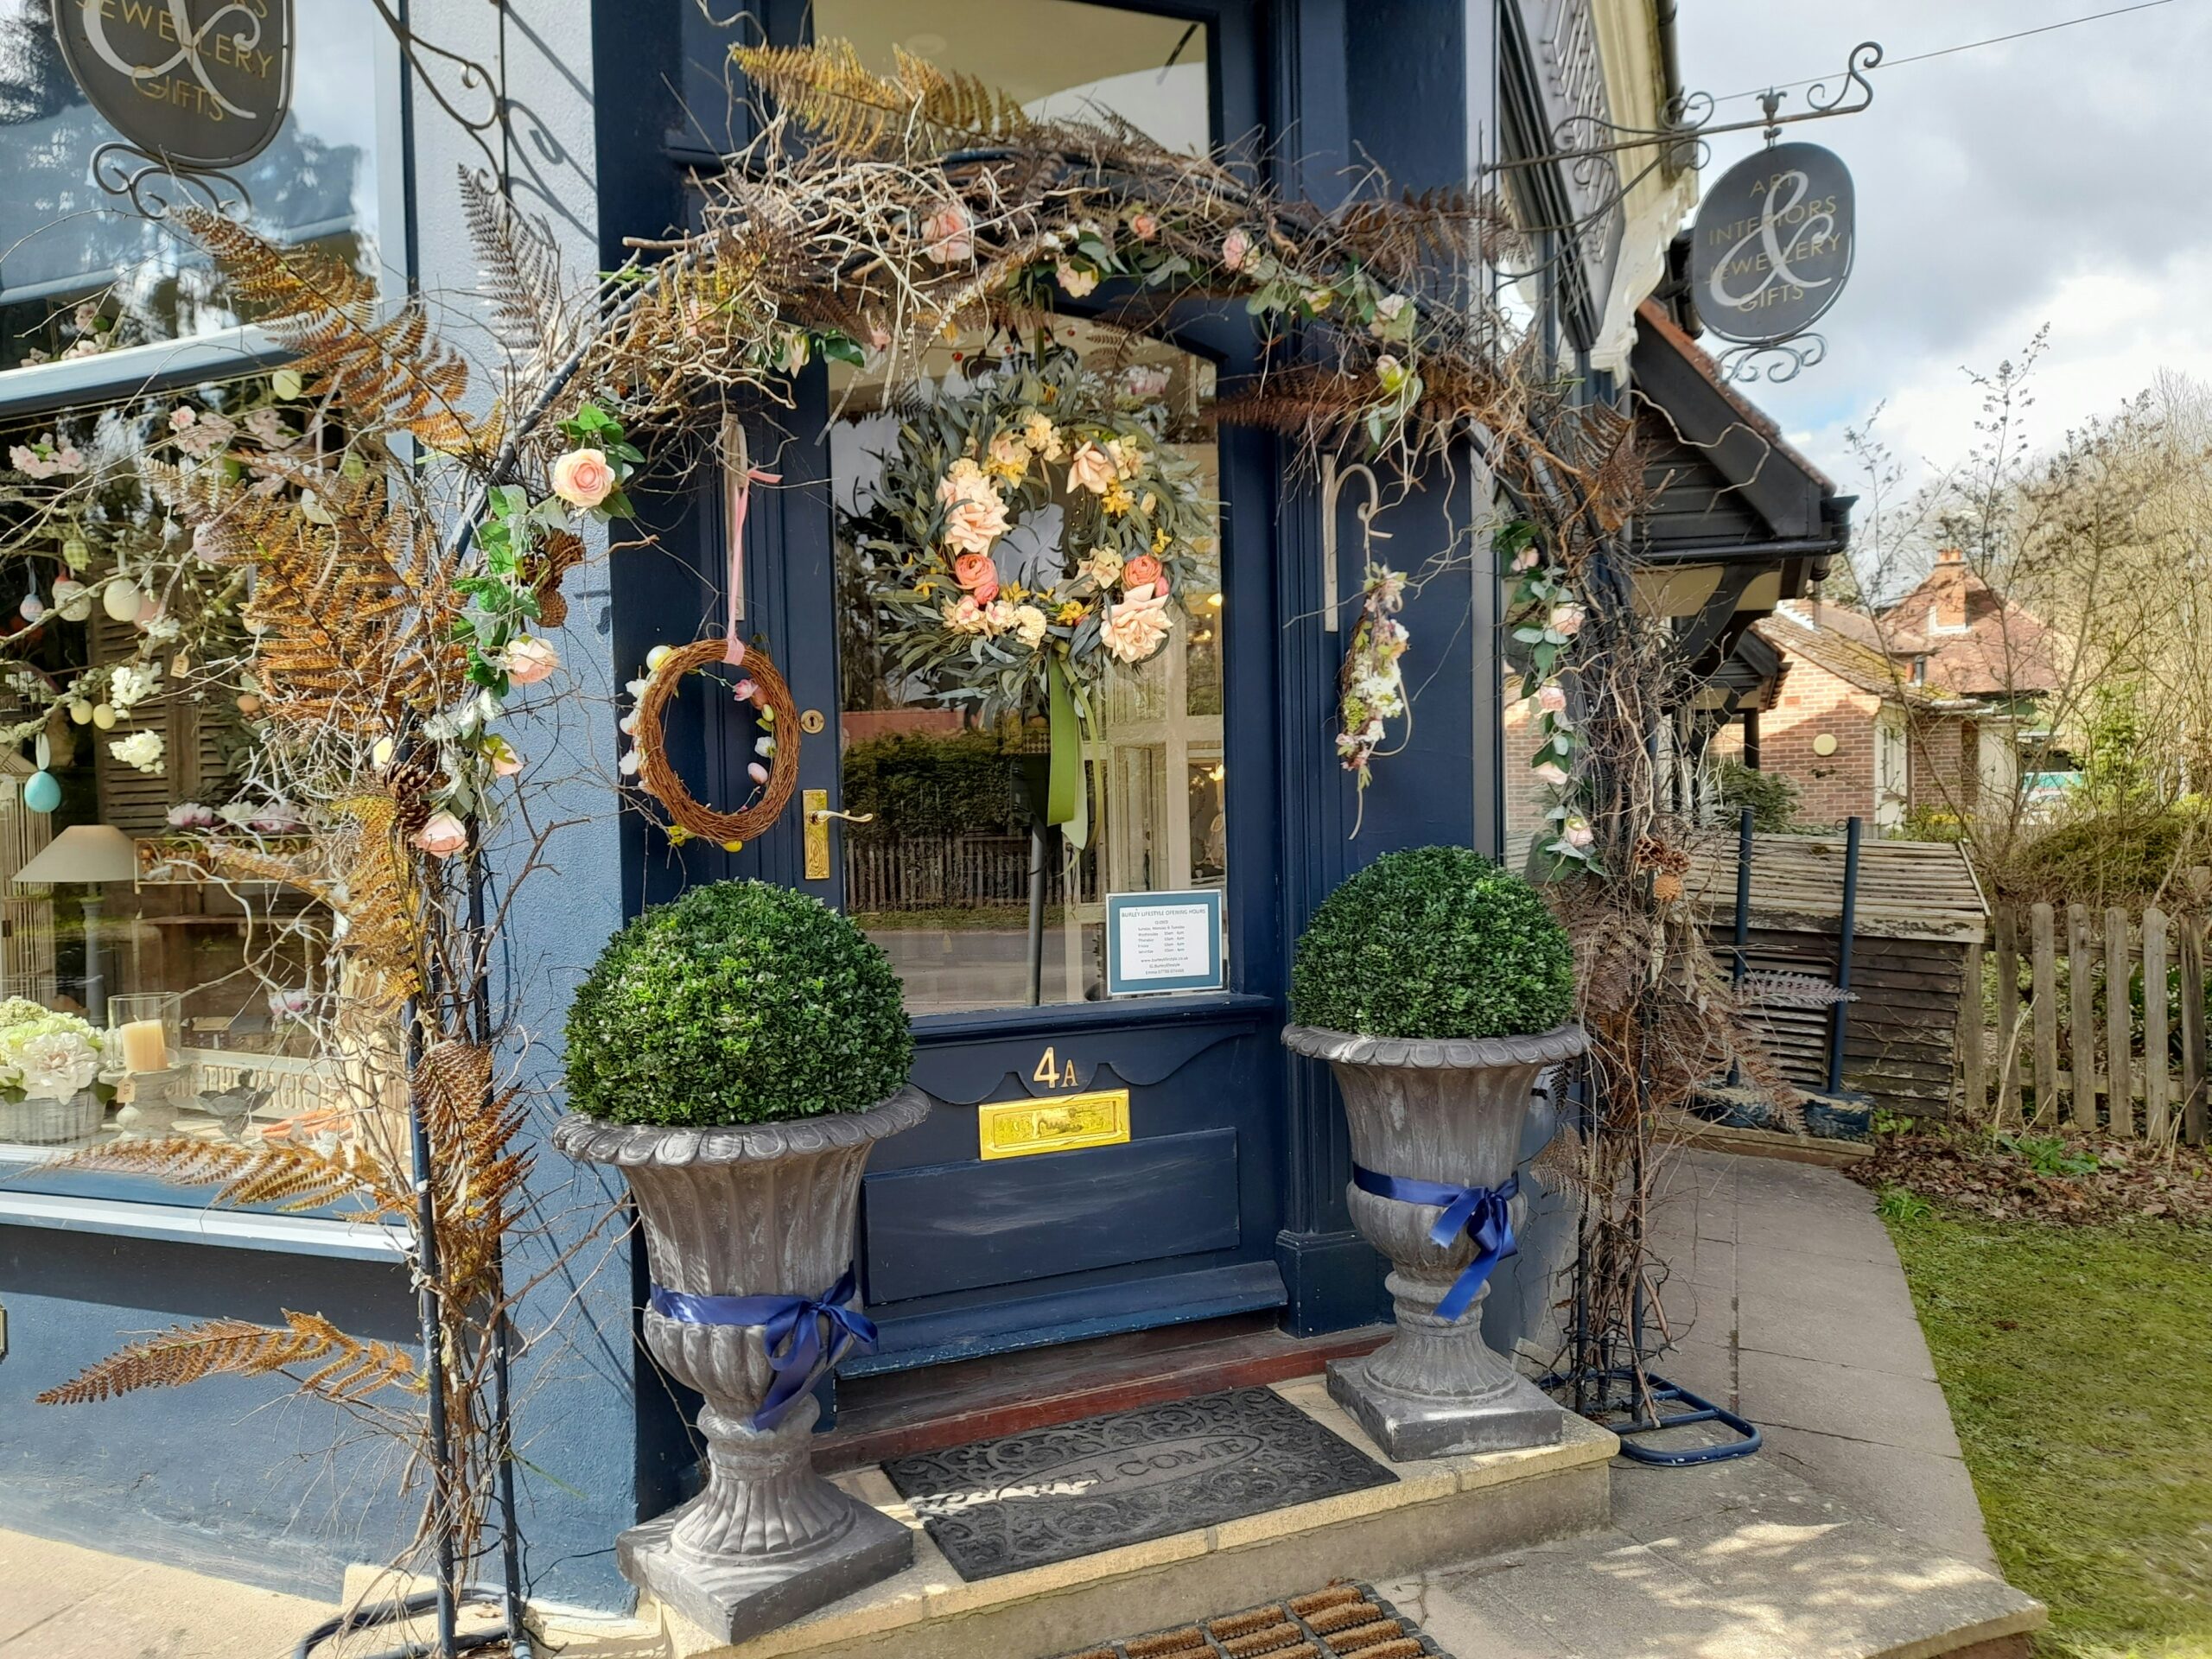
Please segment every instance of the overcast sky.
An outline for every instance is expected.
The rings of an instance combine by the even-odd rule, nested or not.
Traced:
[[[1887,401],[1879,429],[1907,462],[1954,460],[1968,444],[1978,397],[1959,370],[2014,355],[2043,321],[2052,325],[2034,416],[2037,438],[2054,440],[2070,421],[2114,407],[2164,366],[2212,378],[2212,0],[2168,0],[2165,4],[1999,45],[1873,71],[1874,104],[1865,114],[1786,128],[1784,137],[1821,143],[1843,156],[1856,179],[1859,236],[1850,287],[1819,325],[1830,354],[1790,385],[1746,388],[1847,489],[1861,483],[1842,445],[1842,429]],[[1687,86],[1723,95],[1834,71],[1858,40],[1878,39],[1891,60],[2111,9],[2122,0],[1684,0],[1681,11],[1682,72]],[[1759,145],[1757,131],[1715,139],[1708,179]],[[1723,102],[1716,123],[1756,118],[1755,98]],[[1783,112],[1804,107],[1796,88]]]

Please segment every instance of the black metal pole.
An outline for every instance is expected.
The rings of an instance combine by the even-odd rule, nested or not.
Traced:
[[[1030,863],[1028,875],[1028,944],[1029,1006],[1042,1006],[1044,913],[1046,891],[1047,829],[1041,818],[1033,815],[1030,830]]]
[[[456,1584],[450,1484],[450,1443],[443,1361],[433,1157],[418,1080],[422,1049],[419,998],[409,998],[404,1013],[410,1078],[410,1148],[416,1201],[416,1238],[419,1317],[425,1362],[431,1454],[431,1520],[436,1541],[436,1616],[438,1654],[444,1659],[454,1653]]]
[[[1840,995],[1832,1007],[1827,1086],[1830,1094],[1840,1089],[1847,1027],[1857,891],[1864,821],[1855,815],[1848,820],[1835,986]]]
[[[510,1384],[511,1326],[505,1302],[504,1237],[493,1237],[492,1262],[493,1293],[499,1300],[493,1328],[493,1446],[497,1501],[500,1516],[502,1610],[512,1651],[521,1659],[529,1659],[532,1650],[524,1627],[515,1498]],[[475,1040],[489,1052],[492,1035],[484,873],[481,858],[473,850],[469,863],[469,922],[474,982],[471,995]]]
[[[1741,810],[1738,827],[1738,862],[1733,924],[1733,957],[1731,973],[1732,987],[1740,988],[1747,971],[1746,956],[1750,918],[1755,813],[1748,807]]]

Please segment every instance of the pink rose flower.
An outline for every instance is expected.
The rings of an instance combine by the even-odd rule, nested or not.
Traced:
[[[1547,762],[1532,768],[1533,775],[1541,782],[1551,787],[1556,788],[1564,786],[1568,780],[1568,774],[1555,763]]]
[[[1004,504],[993,493],[981,498],[969,497],[953,503],[947,510],[944,541],[965,556],[984,556],[1008,528]]]
[[[445,810],[434,814],[412,839],[416,849],[434,857],[444,859],[464,849],[469,842],[467,829],[454,815]]]
[[[1556,714],[1565,711],[1567,698],[1563,688],[1555,683],[1544,685],[1539,691],[1536,700],[1538,707],[1543,713]]]
[[[1128,560],[1122,568],[1122,577],[1126,590],[1135,592],[1145,590],[1161,579],[1162,569],[1158,558],[1149,554],[1141,554]]]
[[[973,598],[978,605],[990,606],[999,594],[1001,586],[995,579],[989,579],[978,585],[973,591]]]
[[[1159,221],[1154,214],[1141,212],[1134,215],[1129,221],[1131,230],[1140,240],[1149,242],[1154,239],[1159,232]]]
[[[933,263],[944,266],[969,262],[974,258],[973,222],[965,207],[957,200],[946,204],[925,218],[922,228],[925,256]]]
[[[553,467],[551,483],[555,494],[575,507],[588,510],[600,506],[616,486],[616,474],[603,452],[594,448],[582,448],[561,456]]]
[[[1164,596],[1154,594],[1148,596],[1131,596],[1109,607],[1100,633],[1109,652],[1122,662],[1132,664],[1141,663],[1154,654],[1163,642],[1170,627]]]
[[[987,555],[980,553],[963,553],[951,561],[955,582],[964,590],[973,592],[988,583],[995,586],[996,573],[994,563]]]
[[[537,683],[550,677],[561,666],[557,652],[549,641],[524,635],[510,642],[501,658],[511,683],[525,686]]]
[[[503,779],[511,778],[518,774],[523,766],[522,759],[513,747],[502,738],[492,737],[486,746],[495,776]]]
[[[1570,639],[1577,634],[1583,625],[1585,614],[1582,606],[1569,604],[1554,607],[1548,614],[1548,625],[1552,630]]]
[[[1117,472],[1114,458],[1096,442],[1086,442],[1077,450],[1069,465],[1069,481],[1071,488],[1079,488],[1101,496],[1116,480]]]
[[[1251,253],[1251,240],[1245,232],[1240,229],[1233,229],[1224,237],[1221,251],[1222,263],[1230,271],[1240,270]]]
[[[1511,564],[1512,571],[1523,572],[1534,569],[1540,561],[1539,550],[1533,545],[1522,548],[1515,556]]]
[[[1569,846],[1579,850],[1587,849],[1594,841],[1594,832],[1586,819],[1578,817],[1567,819],[1562,826],[1562,837]]]

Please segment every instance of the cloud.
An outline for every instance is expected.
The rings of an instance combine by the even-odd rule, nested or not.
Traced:
[[[1851,286],[1819,326],[1829,346],[1827,360],[1790,384],[1747,388],[1847,488],[1853,473],[1841,432],[1885,402],[1881,429],[1902,460],[1947,463],[1971,444],[1980,396],[1961,368],[1987,369],[2018,353],[2042,322],[2052,324],[2050,352],[2037,373],[2034,435],[2054,442],[2068,425],[2112,410],[2165,367],[2212,378],[2212,321],[2202,303],[2212,276],[2212,215],[2200,212],[2212,123],[2191,66],[2212,62],[2212,9],[2176,3],[1979,50],[1873,71],[1874,104],[1865,114],[1786,129],[1786,137],[1824,143],[1846,159],[1858,184],[1859,239]],[[1848,7],[1775,4],[1773,0],[1707,0],[1681,10],[1686,82],[1723,94],[1840,67],[1854,41],[1877,38],[1893,59],[2101,10],[2099,0],[1861,1]],[[1716,138],[1708,177],[1759,146],[1754,132]],[[1756,118],[1757,101],[1739,97],[1719,105],[1719,122]],[[1795,89],[1783,112],[1804,109],[1804,89]]]

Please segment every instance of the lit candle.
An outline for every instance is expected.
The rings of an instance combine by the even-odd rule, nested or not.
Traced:
[[[118,1028],[126,1069],[132,1073],[156,1072],[168,1070],[168,1046],[164,1022],[157,1018],[129,1022]]]

